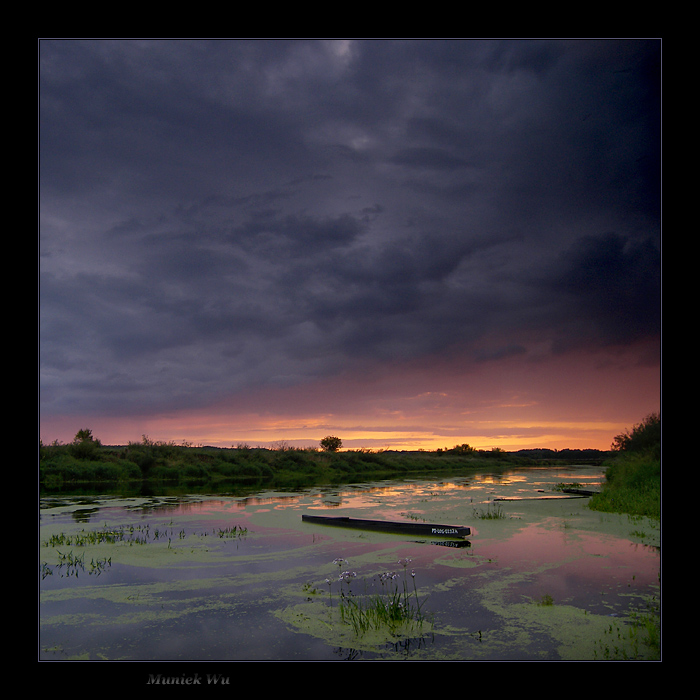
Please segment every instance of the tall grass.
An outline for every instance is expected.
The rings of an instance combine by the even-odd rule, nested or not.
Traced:
[[[661,466],[660,459],[651,453],[626,453],[619,456],[607,467],[606,480],[600,493],[592,497],[589,503],[590,508],[597,511],[622,513],[659,519],[661,507]]]

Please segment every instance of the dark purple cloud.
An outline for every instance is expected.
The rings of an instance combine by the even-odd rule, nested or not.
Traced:
[[[478,359],[484,352],[478,341],[491,334],[505,340],[499,352],[522,352],[523,331],[534,330],[559,353],[574,345],[624,345],[660,336],[660,42],[656,40],[352,41],[48,40],[40,42],[40,113],[41,399],[46,414],[104,410],[119,412],[201,405],[249,386],[301,382],[345,369],[358,359],[405,360],[450,349]]]

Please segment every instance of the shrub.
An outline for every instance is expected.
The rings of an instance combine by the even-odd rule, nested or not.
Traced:
[[[342,440],[337,437],[329,435],[325,437],[320,441],[320,445],[323,450],[329,452],[337,452],[342,446]]]
[[[634,426],[632,430],[618,435],[614,438],[611,448],[614,451],[625,452],[651,452],[657,456],[660,456],[661,437],[661,418],[659,413],[652,413],[645,418],[642,422]]]
[[[590,507],[596,511],[626,513],[632,515],[660,518],[661,498],[661,467],[660,460],[649,454],[631,454],[620,455],[606,470],[606,481],[601,492],[591,498]]]

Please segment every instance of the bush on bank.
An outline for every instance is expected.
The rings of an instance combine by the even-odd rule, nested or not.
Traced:
[[[606,477],[601,493],[591,498],[590,507],[595,511],[624,513],[660,519],[661,509],[661,467],[660,460],[646,454],[623,454],[607,466]]]
[[[615,456],[607,462],[606,476],[601,493],[590,500],[590,507],[596,511],[624,513],[660,519],[661,513],[661,419],[660,414],[651,414],[631,430],[619,435],[614,439],[612,447]]]

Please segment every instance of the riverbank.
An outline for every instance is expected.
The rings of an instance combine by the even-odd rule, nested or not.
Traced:
[[[648,517],[660,520],[661,516],[661,459],[652,453],[623,453],[607,464],[605,479],[601,493],[592,497],[589,506],[593,511],[623,513],[634,516]]]
[[[223,448],[182,446],[169,443],[157,443],[145,439],[140,443],[132,443],[126,446],[103,446],[98,443],[40,446],[39,461],[39,481],[41,489],[49,491],[93,484],[102,486],[151,483],[166,486],[208,487],[217,490],[225,486],[247,485],[279,488],[315,483],[344,483],[358,479],[392,478],[420,474],[448,473],[459,474],[486,467],[491,469],[535,466],[555,463],[602,464],[608,453],[592,450],[525,450],[516,452],[468,450],[459,449],[415,452],[354,450],[331,452],[313,449],[280,448],[276,449],[241,447]]]

